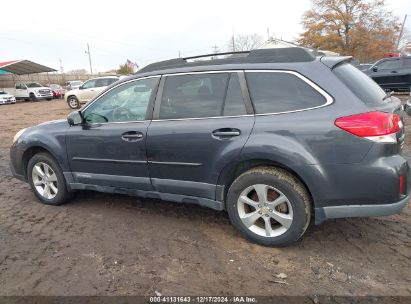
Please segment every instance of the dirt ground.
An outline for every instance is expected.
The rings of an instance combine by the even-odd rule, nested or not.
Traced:
[[[0,295],[154,295],[158,292],[164,295],[303,295],[370,295],[411,296],[411,205],[399,215],[380,218],[346,219],[328,221],[320,226],[312,226],[301,240],[293,246],[279,249],[262,247],[245,240],[231,226],[226,214],[193,205],[185,205],[155,200],[142,200],[133,197],[87,192],[79,193],[71,203],[58,207],[40,205],[27,184],[12,178],[8,168],[9,150],[13,135],[21,128],[49,120],[64,118],[71,111],[62,100],[20,104],[0,106]],[[409,119],[407,148],[411,148],[411,119]]]

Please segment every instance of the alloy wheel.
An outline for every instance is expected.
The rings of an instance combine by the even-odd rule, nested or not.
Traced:
[[[47,199],[53,199],[57,195],[58,191],[58,184],[57,177],[54,171],[51,166],[43,162],[38,162],[33,166],[32,173],[32,178],[33,184],[37,192],[43,197]]]
[[[70,98],[69,100],[69,104],[71,108],[77,108],[78,106],[78,101],[74,98]]]
[[[291,204],[287,197],[279,190],[271,186],[263,184],[256,184],[246,188],[240,195],[237,202],[237,210],[242,223],[250,230],[258,235],[266,237],[276,237],[286,232],[290,227],[293,221],[293,212]]]

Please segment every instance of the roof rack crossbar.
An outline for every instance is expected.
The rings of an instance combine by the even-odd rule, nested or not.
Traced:
[[[233,52],[212,53],[210,54],[201,55],[186,57],[182,58],[185,60],[196,59],[206,57],[218,56],[223,55],[241,54],[247,54],[251,52],[249,51],[235,51]]]

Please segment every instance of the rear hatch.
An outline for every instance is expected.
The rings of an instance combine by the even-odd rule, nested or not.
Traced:
[[[401,129],[396,132],[397,142],[399,150],[402,150],[404,144],[405,134],[404,124],[403,109],[401,102],[399,99],[385,92],[369,77],[355,67],[348,63],[346,58],[332,67],[332,70],[337,77],[363,102],[369,107],[375,111],[395,114],[400,116],[401,123],[399,124]]]

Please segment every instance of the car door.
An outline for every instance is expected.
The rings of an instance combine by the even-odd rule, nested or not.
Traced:
[[[15,88],[15,97],[20,98],[28,98],[29,96],[27,86],[25,84],[19,83],[21,84],[16,84]]]
[[[411,87],[411,57],[402,57],[402,65],[400,69],[398,71],[398,75],[399,81],[401,84],[401,89],[409,91]]]
[[[212,199],[216,199],[216,192],[220,192],[221,188],[217,189],[217,183],[220,172],[229,163],[239,157],[242,149],[253,127],[254,119],[245,88],[239,83],[243,83],[244,77],[242,72],[203,72],[199,73],[177,74],[163,76],[156,101],[153,120],[148,129],[147,142],[147,153],[151,178],[153,186],[156,191]]]
[[[381,87],[385,89],[390,90],[397,88],[401,85],[401,79],[399,71],[401,67],[401,58],[390,58],[385,60],[384,60],[377,64],[372,68],[372,77]]]
[[[147,128],[150,122],[149,118],[155,96],[156,89],[159,81],[159,77],[149,77],[141,79],[128,81],[113,88],[102,95],[83,110],[82,115],[85,121],[82,125],[74,126],[69,129],[66,136],[67,153],[74,181],[81,184],[144,190],[152,189],[150,181],[146,156],[146,138]]]
[[[83,85],[79,87],[79,90],[77,96],[80,102],[84,103],[90,101],[94,95],[95,94],[94,92],[96,89],[96,79],[93,79],[86,81]]]

